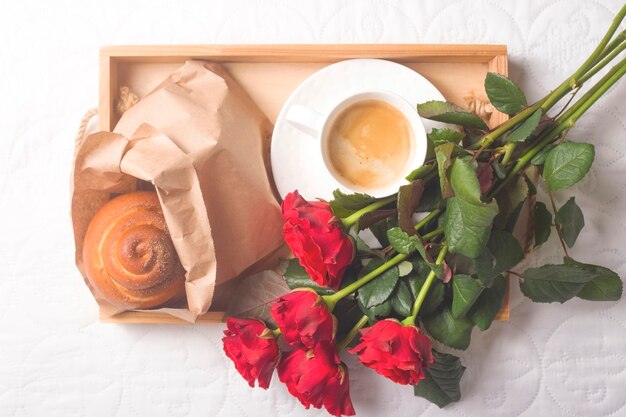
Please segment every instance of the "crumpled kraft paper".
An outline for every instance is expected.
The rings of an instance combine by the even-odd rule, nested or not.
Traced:
[[[76,247],[76,265],[83,275],[82,243],[88,225],[95,212],[114,195],[143,188],[141,180],[152,184],[159,196],[168,228],[182,264],[186,271],[186,304],[151,310],[175,316],[191,322],[220,300],[214,300],[216,285],[223,284],[245,271],[252,271],[257,262],[271,255],[282,245],[280,209],[271,187],[269,161],[269,142],[272,125],[249,97],[221,66],[201,61],[188,61],[122,116],[113,133],[99,132],[88,136],[77,149],[72,176],[72,217]],[[105,318],[126,310],[109,303],[91,288]]]

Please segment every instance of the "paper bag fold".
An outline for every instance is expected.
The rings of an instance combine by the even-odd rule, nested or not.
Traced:
[[[76,246],[76,263],[83,276],[82,241],[89,222],[97,210],[114,194],[134,191],[140,179],[152,183],[159,196],[168,228],[182,264],[187,272],[186,281],[187,306],[170,306],[155,310],[191,321],[208,310],[213,300],[215,286],[252,269],[255,263],[277,249],[282,244],[280,210],[274,196],[268,175],[270,123],[246,94],[219,65],[190,60],[123,115],[113,133],[101,132],[88,136],[77,151],[73,172],[72,213]],[[124,310],[108,303],[92,288],[104,316],[111,316]]]

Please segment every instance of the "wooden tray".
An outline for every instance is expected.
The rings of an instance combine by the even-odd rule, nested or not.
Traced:
[[[100,51],[100,77],[99,126],[101,130],[111,131],[119,119],[116,109],[121,86],[126,86],[140,98],[144,96],[188,59],[198,59],[220,62],[242,86],[272,122],[274,123],[282,105],[294,89],[307,77],[325,66],[338,61],[355,58],[382,58],[400,63],[418,72],[434,84],[448,100],[463,107],[473,100],[488,102],[484,87],[484,81],[487,71],[508,75],[507,49],[505,45],[425,45],[411,44],[359,45],[214,45],[116,46],[103,47]],[[102,321],[122,323],[182,323],[180,319],[151,313],[127,312]],[[221,320],[223,312],[211,311],[198,319],[198,322],[216,322]],[[490,126],[498,125],[508,117],[494,110],[488,121]],[[509,319],[508,291],[505,303],[497,319]]]

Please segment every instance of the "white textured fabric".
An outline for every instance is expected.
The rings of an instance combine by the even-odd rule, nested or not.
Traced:
[[[333,1],[126,1],[13,1],[0,4],[0,416],[27,416],[299,416],[326,415],[325,411],[305,410],[275,378],[269,391],[249,388],[221,352],[221,325],[174,326],[98,324],[96,305],[73,264],[73,246],[69,217],[69,177],[75,129],[83,112],[97,103],[98,47],[105,44],[378,42],[391,43],[500,43],[509,44],[511,76],[522,85],[531,100],[557,84],[588,55],[619,8],[622,0],[572,1]],[[468,369],[462,381],[463,401],[442,410],[412,395],[411,388],[396,386],[348,358],[353,400],[359,416],[626,416],[626,302],[596,303],[574,300],[562,305],[537,305],[523,298],[514,285],[510,322],[497,322],[485,334],[475,330],[470,349],[460,354]],[[572,190],[557,194],[560,203],[573,194],[586,215],[586,225],[572,255],[581,260],[605,264],[625,277],[626,143],[626,81],[622,81],[581,120],[571,138],[596,143],[596,160],[590,174]],[[551,239],[552,250],[542,249],[531,262],[559,261],[560,246]]]

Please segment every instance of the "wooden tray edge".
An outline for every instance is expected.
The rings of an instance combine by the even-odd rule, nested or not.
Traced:
[[[146,312],[128,311],[109,317],[100,316],[99,321],[103,323],[130,324],[202,324],[219,323],[223,322],[226,312],[220,311],[210,311],[198,317],[195,323],[191,323],[176,317],[167,314]]]
[[[231,61],[241,58],[246,61],[257,62],[270,58],[275,62],[285,61],[298,62],[314,61],[319,62],[330,61],[357,56],[379,58],[396,58],[396,59],[421,57],[431,60],[441,60],[447,62],[461,59],[465,62],[488,62],[496,56],[507,55],[507,46],[500,44],[410,44],[239,44],[155,45],[116,45],[104,46],[100,48],[100,56],[113,57],[120,60],[134,61],[149,58],[157,59],[165,57],[169,57],[178,59],[188,57],[214,56],[216,60]]]
[[[111,120],[111,98],[115,96],[117,72],[111,66],[120,62],[172,62],[194,58],[234,62],[323,62],[333,62],[344,59],[369,57],[373,58],[390,59],[400,62],[406,61],[417,62],[416,59],[432,62],[452,62],[487,63],[489,71],[508,76],[508,52],[507,45],[497,44],[410,44],[249,44],[181,45],[113,45],[100,47],[100,66],[99,112],[101,127],[105,130],[111,130],[110,123],[101,123]],[[100,321],[106,323],[133,324],[191,324],[183,320],[166,314],[128,311],[111,317],[100,317]],[[218,323],[223,321],[226,312],[207,312],[197,319],[195,323]],[[504,303],[496,318],[498,320],[508,320],[510,313],[509,300],[510,292],[508,278]],[[508,119],[507,115],[496,112],[492,119],[492,123],[499,124]]]

